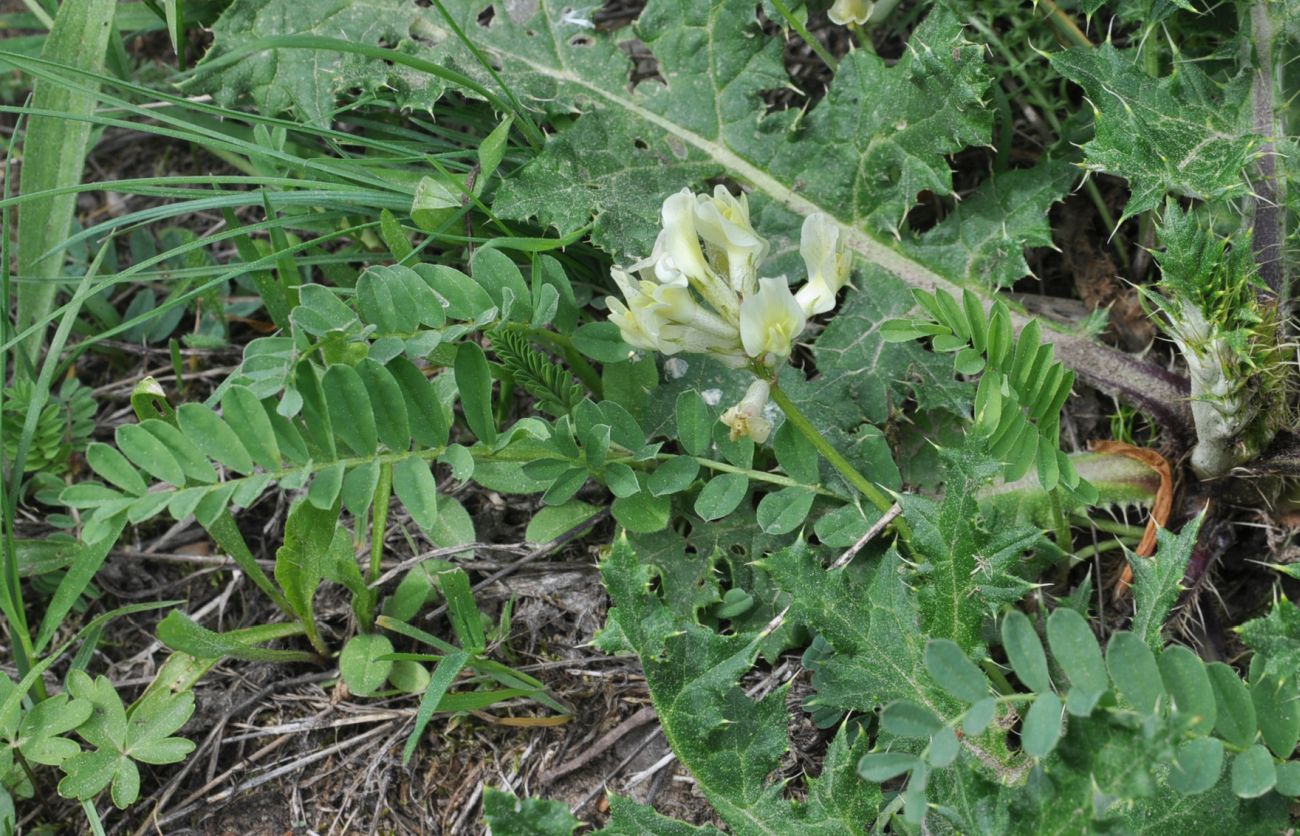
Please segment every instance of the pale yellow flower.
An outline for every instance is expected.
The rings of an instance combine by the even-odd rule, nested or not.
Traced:
[[[874,0],[836,0],[827,13],[832,22],[841,25],[861,25],[866,23],[871,16],[875,4]]]
[[[768,252],[769,243],[755,232],[751,224],[747,196],[742,193],[737,199],[723,185],[717,185],[712,196],[701,194],[696,197],[695,223],[698,234],[705,244],[705,251],[714,269],[726,276],[733,291],[744,296],[754,292],[759,264]]]
[[[807,218],[802,225],[800,251],[808,272],[807,282],[799,290],[796,296],[805,314],[810,316],[827,312],[835,306],[836,294],[848,282],[852,258],[847,250],[838,224],[826,214],[816,213]]]
[[[734,441],[747,436],[760,444],[765,442],[771,434],[773,424],[762,415],[770,394],[770,386],[766,381],[759,379],[751,383],[743,399],[737,404],[726,410],[721,417],[720,421],[730,428],[730,439]]]
[[[791,292],[784,276],[760,279],[758,292],[747,297],[741,304],[740,329],[741,339],[747,354],[769,366],[775,366],[790,355],[795,340],[805,327],[806,318],[802,308]]]

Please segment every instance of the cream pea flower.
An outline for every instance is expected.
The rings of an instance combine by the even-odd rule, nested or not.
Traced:
[[[836,294],[848,281],[851,264],[851,256],[847,251],[838,225],[825,213],[814,213],[804,221],[801,232],[800,252],[808,272],[808,280],[795,295],[806,315],[810,316],[827,312],[835,306]]]
[[[605,301],[610,311],[609,320],[617,325],[624,341],[634,348],[645,350],[659,350],[659,332],[663,322],[655,310],[655,303],[652,298],[641,292],[640,285],[620,269],[614,268],[611,273],[627,304],[613,296],[606,297]]]
[[[683,190],[666,198],[661,210],[662,226],[650,255],[626,268],[611,271],[623,298],[608,297],[609,319],[617,325],[629,347],[671,355],[679,353],[704,353],[732,368],[748,367],[763,378],[788,358],[809,317],[834,309],[837,292],[848,282],[850,262],[841,228],[828,215],[818,213],[807,218],[802,227],[800,249],[809,277],[796,296],[784,277],[758,279],[758,268],[770,249],[767,241],[752,228],[746,196],[734,196],[720,185],[711,196]]]
[[[735,441],[747,436],[760,444],[764,443],[770,435],[773,427],[772,423],[762,416],[770,395],[770,386],[767,381],[759,379],[751,383],[743,399],[737,404],[726,410],[721,417],[720,421],[730,428],[730,439]]]
[[[777,365],[791,354],[794,341],[806,326],[806,317],[802,308],[791,292],[786,279],[782,277],[760,279],[758,292],[747,297],[741,304],[740,331],[742,342],[747,354],[770,367]]]
[[[751,225],[747,197],[743,192],[738,198],[732,195],[725,186],[717,185],[712,196],[701,194],[696,197],[695,222],[699,236],[704,242],[714,269],[726,276],[734,292],[744,295],[754,292],[758,265],[767,254],[769,243],[757,234]]]
[[[828,11],[828,17],[834,24],[851,26],[865,24],[871,16],[875,4],[874,0],[836,0]]]

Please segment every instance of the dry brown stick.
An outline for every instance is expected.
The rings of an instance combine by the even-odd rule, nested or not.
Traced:
[[[657,715],[652,706],[646,706],[622,721],[613,729],[603,735],[592,745],[582,751],[579,755],[541,776],[540,783],[545,786],[585,766],[600,756],[634,730],[656,719]]]
[[[830,566],[828,570],[837,570],[846,566],[863,547],[875,537],[891,522],[902,513],[901,505],[895,502],[881,518],[851,547],[845,552]]]

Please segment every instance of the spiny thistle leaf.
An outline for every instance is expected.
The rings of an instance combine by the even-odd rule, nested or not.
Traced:
[[[370,93],[387,88],[394,91],[399,104],[422,105],[438,100],[445,88],[437,77],[355,55],[327,49],[284,48],[267,50],[245,56],[211,76],[200,78],[195,85],[212,92],[216,101],[227,106],[248,94],[262,113],[269,115],[291,111],[309,125],[328,127],[339,95],[351,89]],[[436,11],[395,0],[375,0],[362,4],[324,0],[271,0],[231,4],[212,27],[213,45],[202,62],[209,64],[240,46],[260,39],[281,35],[316,35],[339,38],[367,45],[416,50],[422,41],[447,39],[452,33],[438,24]]]
[[[1095,109],[1095,137],[1084,145],[1087,168],[1128,178],[1132,195],[1121,220],[1155,208],[1170,194],[1209,200],[1236,198],[1249,192],[1244,170],[1251,161],[1260,140],[1250,134],[1246,104],[1249,100],[1249,74],[1243,74],[1220,93],[1200,69],[1190,63],[1179,64],[1176,74],[1154,80],[1139,67],[1138,50],[1119,50],[1108,42],[1095,48],[1077,48],[1052,55],[1052,64],[1058,71],[1084,88]]]
[[[947,217],[915,241],[907,240],[907,249],[948,276],[972,285],[996,290],[1010,286],[1031,271],[1023,256],[1024,247],[1053,246],[1049,212],[1051,205],[1062,199],[1075,179],[1075,173],[1064,163],[1047,162],[1030,169],[1018,169],[994,175],[970,196],[959,202]]]
[[[1162,627],[1181,591],[1181,585],[1204,518],[1204,513],[1190,522],[1176,535],[1164,528],[1157,529],[1157,551],[1149,558],[1140,557],[1124,549],[1135,576],[1134,592],[1136,611],[1131,629],[1153,649],[1163,647]]]
[[[640,562],[625,538],[618,540],[601,569],[615,607],[608,617],[641,658],[650,692],[665,733],[674,750],[734,834],[759,834],[777,832],[832,834],[864,834],[879,799],[878,790],[858,780],[852,769],[858,757],[840,734],[819,779],[809,779],[808,800],[798,804],[785,799],[782,782],[772,780],[789,745],[786,730],[786,685],[754,701],[739,688],[740,679],[753,666],[764,632],[723,635],[673,615],[651,591],[652,570]]]

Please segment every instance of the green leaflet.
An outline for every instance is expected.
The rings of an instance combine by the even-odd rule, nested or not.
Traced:
[[[1084,145],[1086,168],[1126,177],[1133,193],[1122,215],[1126,218],[1156,208],[1169,193],[1206,200],[1234,198],[1249,192],[1244,170],[1252,160],[1260,139],[1250,135],[1248,111],[1250,76],[1242,73],[1226,90],[1219,91],[1195,64],[1182,62],[1175,75],[1153,80],[1139,66],[1138,50],[1118,50],[1108,42],[1094,49],[1074,49],[1052,55],[1053,67],[1084,88],[1096,111],[1094,138]]]
[[[615,607],[609,618],[640,656],[662,727],[678,758],[690,769],[702,791],[735,834],[811,833],[824,834],[865,833],[879,799],[878,791],[857,779],[853,769],[861,752],[848,745],[843,729],[828,753],[821,777],[808,780],[808,799],[801,804],[786,800],[782,783],[772,778],[788,745],[786,711],[787,686],[754,701],[742,694],[738,682],[754,663],[764,632],[723,635],[673,615],[648,589],[653,571],[640,561],[625,538],[617,541],[601,570]]]

